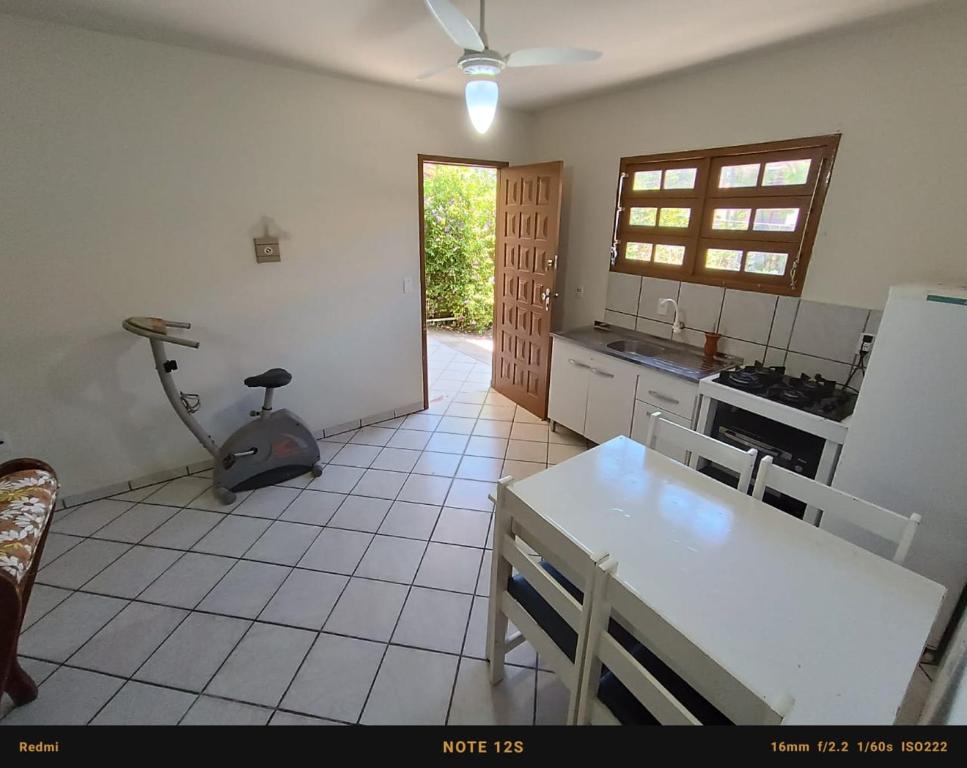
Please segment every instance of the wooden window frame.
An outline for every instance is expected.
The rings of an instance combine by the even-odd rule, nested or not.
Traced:
[[[841,135],[833,134],[788,140],[669,153],[625,157],[620,160],[611,271],[790,296],[801,295]],[[775,276],[743,272],[726,272],[706,268],[703,255],[707,247],[743,250],[743,269],[748,251],[786,252],[788,256],[784,274]],[[639,171],[666,170],[693,167],[697,169],[695,187],[690,189],[633,190],[634,174]],[[630,217],[632,207],[690,207],[689,227],[631,226]],[[655,244],[685,245],[684,263],[679,266],[625,259],[625,253],[628,242],[647,242]],[[760,186],[766,164],[776,160],[812,159],[806,184]],[[756,209],[798,207],[801,212],[794,231],[754,231]],[[760,163],[756,187],[717,188],[720,170],[724,166]],[[712,224],[715,208],[751,208],[748,230],[712,230]]]

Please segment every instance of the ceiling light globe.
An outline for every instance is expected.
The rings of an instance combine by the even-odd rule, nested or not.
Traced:
[[[465,97],[470,120],[478,133],[483,134],[487,132],[494,119],[499,96],[498,84],[492,79],[479,79],[469,81],[466,86]]]

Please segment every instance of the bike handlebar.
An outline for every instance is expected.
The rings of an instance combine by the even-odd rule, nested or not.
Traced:
[[[150,339],[195,348],[199,348],[199,342],[186,338],[168,335],[167,328],[190,329],[191,324],[186,322],[172,321],[167,321],[161,318],[136,316],[125,319],[121,324],[124,329],[134,334]]]

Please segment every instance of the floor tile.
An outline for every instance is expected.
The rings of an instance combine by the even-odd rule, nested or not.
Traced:
[[[251,627],[246,635],[228,658],[207,688],[206,693],[260,705],[277,706],[304,659],[316,636],[310,631],[257,623]]]
[[[82,586],[85,591],[121,597],[133,598],[143,591],[182,555],[180,551],[148,547],[139,545],[132,548],[106,569]]]
[[[484,547],[492,516],[491,513],[472,510],[444,507],[432,535],[432,541],[478,547]]]
[[[323,629],[329,632],[380,641],[388,641],[404,603],[408,590],[407,586],[358,578],[352,578],[346,588]]]
[[[95,725],[176,725],[196,700],[195,694],[158,687],[132,681],[127,682],[90,724]]]
[[[359,430],[351,439],[351,443],[355,443],[364,444],[372,446],[385,446],[390,439],[395,434],[395,429],[376,426],[367,426]]]
[[[68,590],[35,583],[32,588],[26,613],[23,620],[21,631],[25,630],[70,596],[72,592]]]
[[[483,550],[430,542],[414,582],[416,585],[468,593],[472,593],[475,586]]]
[[[485,596],[489,595],[491,586],[492,550],[487,550],[484,555],[481,566],[480,572],[476,583],[475,594]]]
[[[445,505],[449,507],[472,509],[489,512],[493,510],[493,505],[488,496],[495,492],[495,482],[483,482],[472,480],[456,479],[451,486]]]
[[[278,565],[246,561],[238,561],[224,578],[217,584],[200,604],[197,609],[231,616],[254,619],[262,610],[289,574],[289,568]]]
[[[107,499],[103,499],[83,505],[72,511],[61,520],[58,515],[52,523],[51,530],[55,532],[80,536],[88,536],[118,517],[133,506],[130,502]]]
[[[546,423],[546,422],[534,414],[531,413],[521,406],[516,409],[514,420],[515,422],[519,422],[539,424]]]
[[[497,458],[503,458],[506,452],[508,444],[508,440],[503,438],[475,435],[470,438],[465,451],[465,455],[481,456]]]
[[[116,494],[109,498],[120,501],[141,502],[158,488],[161,483],[146,486],[122,493]]]
[[[135,679],[193,691],[202,691],[251,625],[249,621],[240,619],[199,613],[193,613],[184,620],[135,674]]]
[[[457,657],[426,651],[394,646],[389,646],[362,715],[361,722],[365,724],[444,725],[457,666]]]
[[[365,468],[369,467],[380,453],[381,449],[378,445],[362,445],[350,443],[345,445],[336,455],[332,460],[331,464]]]
[[[418,414],[412,414],[407,416],[402,428],[410,430],[431,431],[436,429],[441,419],[440,415]]]
[[[550,443],[548,446],[548,451],[547,464],[552,465],[557,464],[579,455],[587,450],[583,445],[575,445]]]
[[[277,710],[273,715],[269,725],[272,726],[331,726],[344,725],[344,723],[337,722],[309,716],[296,714]]]
[[[21,656],[18,661],[21,666],[34,681],[38,686],[53,674],[59,667],[57,664]]]
[[[586,446],[586,441],[584,437],[573,432],[562,425],[558,425],[555,431],[548,431],[548,441],[553,444],[565,444]]]
[[[178,507],[188,506],[190,502],[211,486],[211,482],[208,478],[188,477],[181,477],[165,483],[144,500],[150,503]]]
[[[271,709],[205,696],[200,696],[181,722],[180,725],[266,725],[272,713]]]
[[[483,660],[461,658],[448,721],[448,725],[531,725],[534,719],[535,669],[505,665],[503,680],[496,685],[491,685],[489,677],[489,664]]]
[[[282,707],[319,716],[354,722],[358,719],[383,655],[384,645],[380,643],[322,633],[318,637],[282,702]]]
[[[341,443],[348,443],[355,435],[359,431],[358,428],[351,428],[341,432],[327,435],[324,442]]]
[[[96,538],[131,543],[136,543],[140,541],[178,512],[179,508],[148,504],[138,504],[133,507],[95,533]]]
[[[441,453],[462,454],[469,440],[469,436],[464,434],[458,434],[438,432],[432,435],[425,450]]]
[[[251,491],[236,492],[235,500],[229,504],[225,504],[223,501],[216,497],[212,488],[207,488],[203,493],[191,500],[187,506],[190,508],[223,513],[229,513],[233,511],[251,495]]]
[[[368,469],[353,490],[353,494],[360,496],[367,496],[386,499],[395,499],[407,478],[407,473],[393,472],[384,470]]]
[[[516,480],[520,480],[542,471],[546,469],[545,463],[541,463],[525,461],[506,460],[503,465],[502,472],[502,476],[509,476]]]
[[[241,516],[230,515],[226,517],[198,542],[191,549],[205,553],[234,557],[241,557],[271,524],[270,520]]]
[[[60,556],[85,540],[81,537],[56,533],[49,530],[44,546],[44,550],[42,554],[40,563],[42,567],[50,564]]]
[[[541,670],[537,671],[538,678],[536,694],[536,710],[535,725],[562,725],[566,724],[570,694],[567,688],[557,678],[553,673]]]
[[[324,467],[322,474],[309,485],[311,489],[347,494],[351,491],[362,476],[365,470],[361,468],[339,466],[330,464]]]
[[[372,534],[332,528],[328,528],[323,530],[298,564],[299,568],[306,568],[348,575],[353,573],[373,537]]]
[[[463,644],[472,602],[472,596],[415,587],[410,592],[391,641],[396,644],[459,654]]]
[[[344,444],[342,443],[335,443],[323,441],[318,441],[318,445],[320,453],[320,463],[329,463],[334,456],[339,452]],[[280,483],[284,485],[285,483]],[[300,487],[305,487],[304,485]]]
[[[410,472],[421,455],[420,451],[387,447],[382,449],[372,464],[372,468],[379,469],[403,472]]]
[[[295,565],[303,556],[322,529],[316,526],[280,521],[275,521],[244,555],[247,559],[286,565]]]
[[[401,426],[406,418],[401,416],[376,423],[374,426],[389,428],[394,430]]]
[[[473,604],[463,649],[463,656],[482,660],[486,658],[486,646],[487,616],[489,601],[486,597],[473,597]],[[525,642],[506,654],[505,662],[523,667],[534,668],[537,663],[537,654],[531,643]],[[518,630],[512,623],[508,623],[508,636],[515,634]]]
[[[457,403],[472,403],[478,405],[483,405],[486,398],[486,391],[481,391],[476,384],[472,384],[469,388],[466,386],[461,387],[460,391],[454,395],[453,401]]]
[[[223,515],[215,512],[187,508],[180,511],[143,540],[144,545],[164,547],[185,550],[189,549],[223,519]]]
[[[260,614],[259,620],[315,630],[321,629],[349,579],[346,576],[300,569],[294,569]]]
[[[451,454],[428,452],[422,452],[412,471],[418,474],[446,476],[451,477],[455,474],[461,459],[461,456],[457,454]]]
[[[432,505],[420,504],[409,502],[395,501],[379,528],[379,533],[386,535],[397,536],[425,540],[430,538],[440,512],[440,507]]]
[[[299,496],[291,503],[279,519],[291,522],[297,522],[321,526],[327,524],[346,496],[342,494],[307,489],[301,492]]]
[[[354,574],[358,576],[408,584],[412,583],[426,546],[425,542],[420,540],[399,538],[381,535],[376,535]]]
[[[85,725],[120,688],[124,681],[118,678],[83,670],[61,667],[41,685],[38,698],[32,702],[14,709],[3,721],[3,725]]]
[[[476,419],[479,415],[481,410],[481,404],[476,404],[460,402],[454,402],[447,408],[446,415],[451,416]]]
[[[393,503],[390,499],[351,495],[346,498],[337,512],[329,522],[330,527],[369,532],[376,532]]]
[[[501,476],[502,461],[496,458],[469,456],[463,456],[456,475],[457,478],[484,481],[497,481]]]
[[[517,405],[511,400],[492,389],[491,389],[488,394],[485,401],[486,404],[499,405],[507,406],[508,407]]]
[[[288,505],[292,503],[300,493],[298,489],[276,486],[270,486],[253,491],[250,496],[233,510],[234,514],[271,519],[279,518]]]
[[[422,450],[432,435],[427,431],[400,428],[387,444],[388,447],[400,448],[414,450]]]
[[[473,432],[473,436],[507,439],[510,435],[512,427],[512,422],[488,420],[479,420],[476,425]]]
[[[547,443],[512,439],[509,442],[505,458],[509,460],[534,462],[542,464],[546,463],[548,455],[548,447]]]
[[[130,548],[128,544],[89,539],[74,547],[49,565],[39,571],[36,578],[37,582],[57,587],[76,589],[114,562]]]
[[[450,433],[467,435],[471,434],[476,422],[476,418],[465,418],[457,416],[445,415],[441,420],[436,431],[442,433]]]
[[[21,635],[19,649],[22,654],[62,663],[125,607],[126,601],[115,598],[76,592]]]
[[[408,477],[399,494],[398,499],[404,501],[441,506],[444,502],[452,480],[448,477],[413,474]]]
[[[139,600],[190,609],[195,607],[236,562],[234,559],[199,553],[189,552],[176,562],[145,590],[139,596]]]
[[[129,678],[152,654],[187,615],[186,611],[174,608],[134,602],[128,605],[68,660],[71,665]]]
[[[548,442],[548,438],[549,428],[547,424],[539,423],[535,424],[526,422],[514,421],[510,436],[512,439],[544,442]]]

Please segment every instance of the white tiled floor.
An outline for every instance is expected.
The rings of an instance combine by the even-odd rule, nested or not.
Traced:
[[[38,700],[10,712],[0,723],[154,723],[163,724],[504,723],[563,722],[566,695],[550,673],[539,671],[534,650],[526,644],[509,653],[506,680],[491,688],[483,655],[490,567],[489,534],[493,508],[486,496],[501,475],[523,476],[584,450],[584,441],[563,431],[549,435],[547,426],[489,388],[490,366],[443,343],[434,335],[428,342],[432,403],[428,411],[343,434],[320,443],[325,470],[320,478],[305,477],[243,495],[229,508],[212,499],[206,472],[69,510],[54,519],[20,645],[21,662],[41,686]],[[0,713],[8,713],[11,701],[4,698]]]

